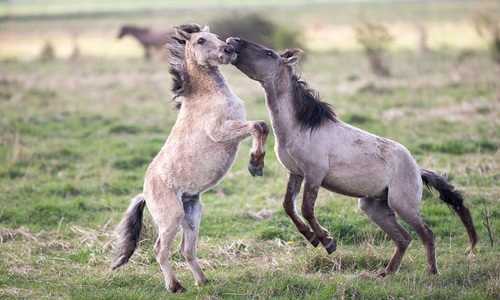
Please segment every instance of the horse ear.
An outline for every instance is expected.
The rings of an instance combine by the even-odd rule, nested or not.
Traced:
[[[293,49],[288,49],[280,55],[284,60],[286,64],[291,65],[292,65],[296,64],[299,60],[303,51],[301,49],[297,48],[291,48]]]
[[[210,29],[207,23],[202,30],[202,32],[206,32],[209,33],[210,31]]]
[[[191,34],[185,31],[178,27],[175,27],[175,32],[178,38],[182,40],[189,40]]]

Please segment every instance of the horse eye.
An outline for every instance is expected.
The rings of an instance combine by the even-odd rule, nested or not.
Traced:
[[[205,41],[205,39],[203,38],[199,38],[197,41],[198,44],[202,45]]]
[[[273,52],[268,50],[267,52],[266,50],[266,55],[270,57],[273,57]]]

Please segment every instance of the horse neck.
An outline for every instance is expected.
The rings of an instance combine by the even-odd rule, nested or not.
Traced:
[[[196,96],[202,95],[205,100],[208,95],[218,93],[228,96],[232,96],[233,94],[228,84],[219,67],[219,66],[204,67],[199,65],[189,51],[186,51],[186,58],[187,70],[190,80],[190,88],[191,94],[196,95],[194,98],[201,98]]]
[[[285,77],[281,76],[276,77],[275,80],[267,81],[262,83],[266,96],[266,105],[269,111],[272,126],[276,136],[281,137],[286,136],[287,132],[296,127],[297,123],[296,119],[294,116],[294,108],[292,103],[293,99],[293,91],[291,83],[291,74],[290,77],[286,76]]]

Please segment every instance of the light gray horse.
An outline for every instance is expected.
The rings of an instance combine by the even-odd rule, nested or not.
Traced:
[[[200,195],[220,182],[230,169],[235,159],[240,142],[246,137],[253,136],[253,144],[249,169],[252,175],[261,175],[264,164],[265,144],[269,129],[265,121],[246,121],[244,104],[231,90],[220,70],[219,65],[229,63],[236,55],[232,46],[226,44],[209,31],[208,25],[202,31],[196,23],[175,28],[179,43],[172,43],[170,73],[174,75],[173,90],[177,99],[182,98],[178,118],[165,144],[148,168],[145,177],[143,193],[133,199],[122,220],[119,242],[119,254],[111,266],[113,270],[127,262],[139,244],[143,210],[146,205],[159,228],[159,236],[154,247],[154,252],[163,272],[167,288],[174,292],[185,290],[175,276],[169,262],[170,247],[179,228],[182,227],[182,237],[180,249],[191,269],[197,284],[202,284],[208,281],[196,258],[196,245],[203,205]]]
[[[301,233],[316,247],[320,241],[329,254],[336,250],[336,242],[330,235],[317,221],[314,215],[314,205],[320,187],[348,196],[359,198],[359,206],[397,245],[391,260],[381,276],[397,271],[411,239],[410,235],[396,220],[396,214],[410,226],[421,238],[426,248],[428,263],[427,271],[432,274],[438,273],[435,255],[435,239],[434,234],[421,217],[418,208],[422,194],[423,184],[438,191],[441,200],[448,204],[460,217],[468,232],[471,254],[477,241],[477,236],[469,210],[465,207],[461,193],[448,183],[447,179],[431,171],[421,169],[404,146],[391,140],[377,136],[342,122],[327,103],[320,101],[317,92],[311,89],[296,73],[297,65],[302,50],[296,49],[289,50],[280,55],[272,50],[246,40],[230,37],[227,42],[234,47],[238,55],[232,64],[249,77],[260,82],[265,91],[267,104],[276,140],[275,151],[282,165],[288,170],[287,188],[283,205],[285,210]],[[305,223],[296,211],[294,202],[303,181],[304,183],[302,214],[309,224]]]

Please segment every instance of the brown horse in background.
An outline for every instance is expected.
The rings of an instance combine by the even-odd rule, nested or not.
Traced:
[[[160,31],[151,29],[146,27],[143,28],[129,25],[125,26],[121,27],[118,37],[120,39],[126,35],[130,35],[134,37],[143,45],[145,53],[144,52],[145,59],[149,60],[151,57],[151,49],[154,48],[158,50],[162,50],[165,44],[172,42],[172,38],[175,34],[174,30],[164,30]]]

